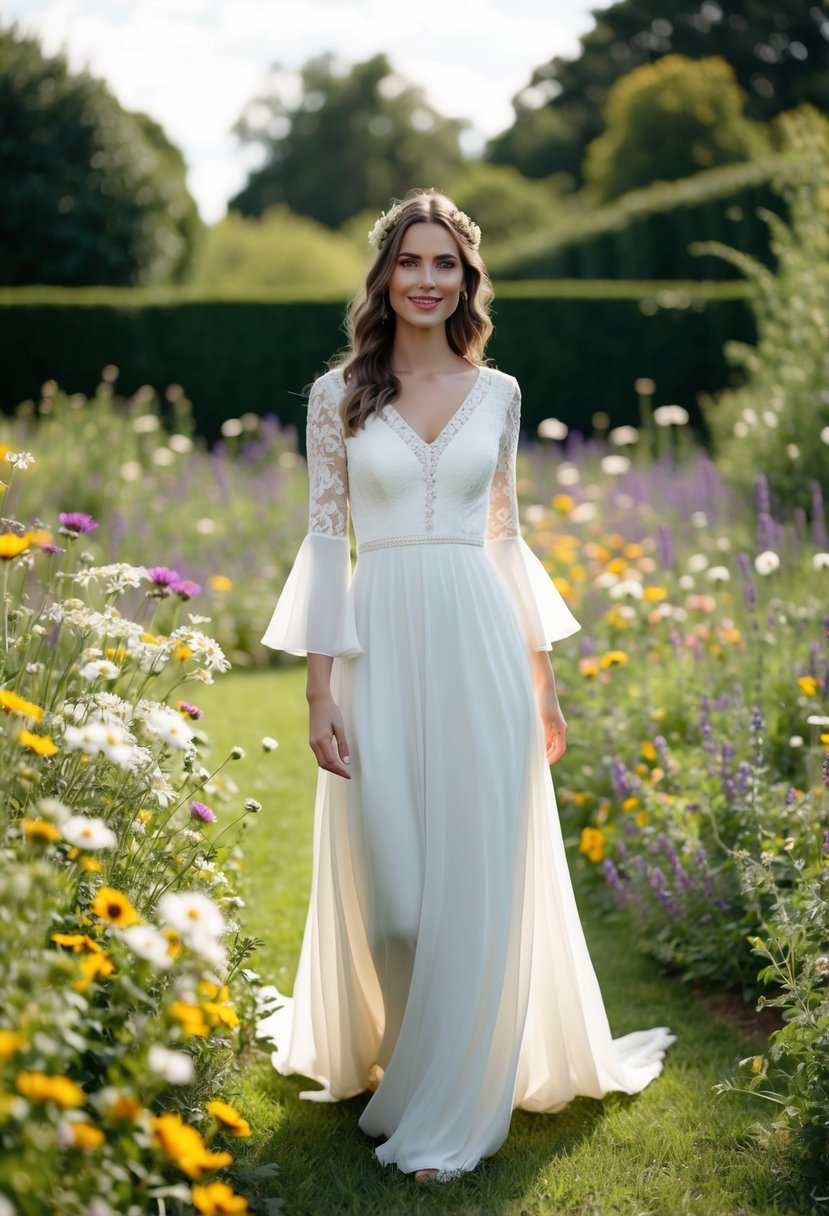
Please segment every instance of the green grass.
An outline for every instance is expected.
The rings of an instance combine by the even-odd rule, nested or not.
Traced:
[[[752,1125],[769,1113],[759,1101],[732,1094],[717,1097],[712,1085],[732,1073],[738,1060],[762,1049],[763,1038],[748,1039],[697,1005],[691,991],[632,948],[626,928],[586,878],[583,859],[571,852],[570,859],[581,913],[614,1035],[663,1023],[678,1034],[660,1077],[639,1095],[609,1094],[602,1102],[581,1097],[554,1116],[515,1112],[509,1138],[499,1151],[462,1180],[424,1189],[394,1168],[382,1169],[356,1123],[366,1098],[328,1106],[299,1101],[298,1093],[308,1082],[278,1076],[265,1056],[246,1069],[240,1081],[239,1101],[257,1133],[247,1149],[251,1162],[280,1164],[272,1192],[284,1198],[287,1216],[327,1216],[338,1212],[364,1216],[412,1216],[417,1213],[442,1213],[448,1216],[671,1216],[688,1213],[704,1216],[785,1216],[814,1210],[792,1193],[783,1144],[760,1150],[751,1135]],[[260,815],[245,820],[244,924],[266,943],[251,963],[265,978],[289,992],[299,951],[310,878],[312,824],[316,765],[308,745],[303,664],[273,672],[222,677],[197,698],[206,711],[203,723],[219,756],[237,742],[247,755],[230,769],[243,797],[255,796],[264,804]],[[264,734],[278,738],[279,750],[265,756],[259,741]]]

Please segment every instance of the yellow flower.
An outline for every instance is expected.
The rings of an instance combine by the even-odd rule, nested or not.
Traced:
[[[198,991],[212,1000],[218,1000],[227,1003],[230,999],[230,992],[227,985],[220,986],[209,980],[203,979],[198,983]]]
[[[175,1162],[190,1178],[199,1179],[203,1171],[221,1168],[232,1163],[233,1159],[232,1155],[226,1152],[213,1153],[208,1151],[200,1134],[196,1129],[183,1122],[178,1113],[168,1113],[151,1119],[151,1125],[154,1136],[168,1160]]]
[[[115,968],[108,954],[104,952],[83,955],[80,960],[79,965],[82,976],[72,984],[73,988],[80,992],[86,991],[93,982],[106,978],[114,972]]]
[[[118,1094],[106,1109],[106,1117],[112,1121],[135,1121],[142,1109],[142,1104],[138,1099],[130,1095]]]
[[[625,545],[622,551],[625,557],[632,560],[643,556],[645,551],[641,544],[632,542]]]
[[[73,1147],[84,1149],[92,1149],[99,1148],[105,1141],[105,1137],[101,1129],[88,1122],[71,1123],[73,1139]]]
[[[763,1063],[763,1056],[753,1056],[751,1063],[752,1073],[758,1074],[762,1071]]]
[[[176,1000],[170,1005],[169,1014],[180,1023],[185,1034],[205,1037],[209,1035],[210,1028],[206,1022],[202,1008],[198,1005],[194,1005],[180,1000]]]
[[[651,771],[650,778],[651,784],[654,785],[658,783],[665,775],[664,771],[661,767],[657,766]]]
[[[41,1072],[20,1072],[15,1081],[18,1092],[31,1101],[54,1101],[65,1107],[78,1107],[83,1105],[85,1100],[84,1091],[76,1082],[65,1076],[50,1076]]]
[[[575,507],[575,500],[569,495],[561,493],[555,495],[552,500],[552,509],[565,513],[571,512]]]
[[[219,1100],[214,1100],[207,1103],[206,1109],[220,1124],[224,1130],[235,1136],[245,1137],[250,1135],[250,1125],[232,1105]]]
[[[6,710],[37,721],[41,720],[44,711],[41,707],[21,697],[13,691],[3,688],[0,692],[0,707]]]
[[[81,869],[88,873],[99,873],[103,871],[103,866],[101,862],[91,856],[83,855],[79,858],[78,863]]]
[[[655,745],[649,740],[642,741],[641,749],[643,755],[647,761],[652,762],[656,760],[658,754]]]
[[[651,719],[655,721],[662,721],[666,716],[666,709],[659,707],[651,710],[650,715]]]
[[[193,651],[186,644],[180,643],[176,647],[173,653],[173,658],[178,661],[183,662],[192,657]]]
[[[829,744],[829,733],[822,733],[819,738],[820,742],[823,744]]]
[[[91,907],[93,914],[121,928],[140,922],[138,915],[127,896],[113,888],[104,886],[100,888]]]
[[[229,577],[222,575],[213,575],[208,581],[210,587],[214,590],[222,592],[226,592],[231,590],[233,586],[233,581]]]
[[[40,840],[48,842],[55,842],[61,838],[60,832],[55,825],[41,818],[31,819],[25,817],[20,820],[20,825],[25,835],[28,840]]]
[[[802,692],[807,696],[815,696],[821,685],[821,681],[811,676],[803,676],[798,679],[798,683]]]
[[[250,1212],[248,1202],[244,1197],[237,1195],[227,1183],[217,1181],[206,1185],[193,1185],[192,1190],[192,1202],[197,1211],[204,1216],[233,1216]]]
[[[127,656],[127,650],[123,647],[110,647],[106,649],[106,657],[116,663],[123,663]]]
[[[645,587],[643,591],[643,596],[645,600],[656,602],[664,600],[667,596],[667,592],[663,587],[653,585]]]
[[[615,665],[619,665],[628,662],[628,656],[624,651],[618,650],[611,650],[602,655],[600,660],[602,668],[608,668]]]
[[[590,861],[597,862],[602,860],[603,854],[604,835],[601,830],[588,827],[582,828],[579,850],[586,854]]]
[[[563,597],[567,598],[571,596],[573,589],[571,583],[565,578],[561,576],[556,576],[551,580],[556,588]]]
[[[622,810],[627,812],[636,808],[641,803],[637,796],[629,796],[622,802],[621,806]]]
[[[17,737],[21,744],[29,748],[37,754],[46,757],[54,755],[59,749],[50,736],[39,736],[25,729],[19,732]]]
[[[220,1004],[213,1002],[204,1002],[201,1007],[210,1019],[211,1025],[216,1026],[222,1024],[232,1029],[239,1024],[239,1017],[232,1005],[226,1004]]]
[[[63,946],[75,952],[79,952],[86,951],[98,953],[102,952],[102,947],[86,934],[75,934],[53,933],[50,938],[59,945]]]
[[[17,1032],[6,1029],[0,1029],[0,1062],[6,1063],[20,1050],[24,1049],[28,1044],[24,1037]]]
[[[0,534],[0,559],[5,560],[9,560],[19,555],[29,547],[29,540],[27,536],[19,536],[14,533],[8,533]]]
[[[627,562],[622,557],[616,557],[607,562],[606,567],[607,571],[621,575],[627,570]]]
[[[31,545],[40,547],[53,541],[53,534],[49,531],[45,529],[40,529],[36,530],[31,530],[27,531],[26,535]]]
[[[600,668],[598,660],[593,657],[585,657],[579,660],[579,672],[586,678],[594,677],[599,674]]]
[[[643,810],[636,813],[634,818],[637,826],[642,827],[646,826],[649,818],[647,811]]]

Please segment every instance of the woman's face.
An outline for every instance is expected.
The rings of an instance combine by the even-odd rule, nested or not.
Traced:
[[[456,240],[442,224],[422,221],[411,224],[405,232],[388,287],[390,305],[399,320],[419,328],[430,328],[443,325],[458,307],[460,294],[465,284],[465,270]]]

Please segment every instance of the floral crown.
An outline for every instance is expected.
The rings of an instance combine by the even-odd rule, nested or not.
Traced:
[[[378,252],[395,226],[407,204],[397,203],[386,212],[382,212],[375,224],[368,234],[368,244]],[[472,248],[478,249],[481,239],[481,229],[462,211],[455,209],[449,217],[453,225],[465,236]]]

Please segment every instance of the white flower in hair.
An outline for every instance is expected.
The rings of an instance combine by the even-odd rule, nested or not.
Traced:
[[[368,244],[378,252],[389,234],[397,223],[404,208],[404,204],[398,202],[387,212],[382,212],[373,227],[368,234]],[[481,229],[463,211],[455,210],[450,217],[452,224],[465,236],[472,248],[478,249],[481,239]]]

